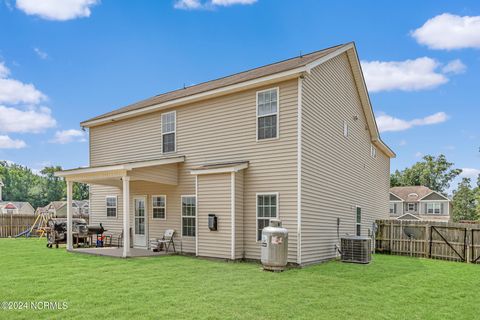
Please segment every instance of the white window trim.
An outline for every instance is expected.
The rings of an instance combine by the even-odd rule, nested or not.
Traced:
[[[396,202],[390,202],[389,205],[389,213],[394,215],[398,213],[396,211],[395,209],[397,208],[396,204],[398,203]],[[392,207],[393,205],[394,212],[391,212]]]
[[[176,152],[177,150],[177,142],[176,125],[177,123],[176,110],[173,111],[165,112],[161,114],[161,150],[162,154],[172,154]],[[171,113],[173,113],[175,118],[174,129],[173,131],[165,132],[163,132],[163,116]],[[174,133],[174,142],[175,146],[173,151],[165,152],[163,150],[163,136],[167,134],[172,134],[170,133]]]
[[[280,205],[279,192],[258,192],[260,193],[256,193],[256,200],[255,204],[256,212],[256,220],[255,237],[256,243],[260,243],[261,242],[261,238],[260,240],[257,239],[258,227],[258,218],[259,220],[258,213],[258,196],[261,195],[275,195],[277,200],[277,207],[276,205],[277,210],[277,214],[275,219],[280,219]],[[271,219],[270,217],[269,220]]]
[[[275,140],[279,139],[280,135],[279,118],[280,120],[280,98],[279,87],[274,87],[262,90],[256,92],[256,141],[258,142]],[[268,92],[266,91],[271,91],[276,89],[277,93],[277,112],[260,116],[258,114],[258,99],[259,93]],[[258,121],[259,117],[262,117],[269,116],[272,115],[276,115],[276,121],[277,119],[276,128],[277,132],[276,133],[276,137],[270,138],[259,139],[258,136]]]
[[[181,195],[180,207],[181,221],[181,227],[180,234],[182,238],[193,239],[193,238],[197,238],[198,234],[198,226],[197,222],[198,212],[197,199],[196,195]],[[183,198],[194,197],[195,199],[195,206],[196,210],[195,211],[195,236],[184,236],[183,233],[183,218],[186,217],[191,218],[194,216],[184,216],[183,213]]]
[[[375,146],[372,144],[371,145],[371,156],[372,158],[376,158],[377,154],[377,150]]]
[[[106,196],[105,197],[105,206],[106,210],[105,213],[107,218],[110,219],[117,219],[118,217],[118,196],[116,195],[108,195]],[[115,198],[116,200],[116,205],[115,207],[116,211],[116,215],[114,216],[108,216],[107,209],[108,208],[114,208],[111,206],[107,206],[107,199],[110,198]]]
[[[355,228],[354,232],[355,236],[361,236],[361,232],[363,216],[363,211],[361,206],[356,205],[355,208],[354,216],[355,222]],[[357,213],[359,207],[360,209],[360,223],[357,222]],[[360,225],[360,235],[357,235],[357,226]]]
[[[152,220],[166,220],[167,218],[167,196],[165,195],[153,195],[151,196],[152,214]],[[164,209],[165,215],[164,213],[164,218],[158,218],[154,217],[154,208],[163,208],[161,207],[154,206],[154,198],[156,197],[164,197],[164,202],[165,204]]]
[[[343,134],[345,138],[348,138],[349,134],[349,126],[348,121],[344,120],[343,125]]]
[[[441,203],[439,202],[427,202],[427,209],[426,214],[439,215],[444,215],[444,214],[441,209],[442,209]],[[432,213],[429,212],[429,205],[433,206],[432,207]],[[435,209],[436,206],[439,212],[437,214],[435,211],[436,207]]]

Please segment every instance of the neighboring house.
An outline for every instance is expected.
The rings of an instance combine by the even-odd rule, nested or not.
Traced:
[[[0,201],[0,213],[5,214],[13,214],[34,215],[35,211],[31,204],[27,202],[4,201]]]
[[[49,213],[53,217],[67,217],[67,201],[54,201],[45,207],[45,211]],[[89,214],[89,200],[72,200],[73,216],[84,216]]]
[[[444,221],[450,221],[451,202],[448,198],[440,193],[423,186],[408,186],[406,187],[396,187],[390,188],[390,206],[389,211],[391,219],[392,218],[398,219]]]
[[[4,184],[0,178],[0,214],[15,214],[34,215],[35,211],[33,207],[27,202],[19,202],[1,201],[3,200],[2,195],[2,189],[4,186]]]
[[[102,223],[108,230],[125,233],[123,255],[130,256],[130,246],[146,248],[150,237],[161,237],[165,229],[174,228],[184,251],[200,256],[230,259],[260,259],[261,231],[272,218],[279,218],[288,230],[288,262],[304,265],[337,257],[336,245],[341,235],[370,235],[375,219],[387,219],[390,160],[395,155],[380,139],[354,43],[348,43],[153,97],[80,123],[90,131],[90,167],[62,171],[56,174],[67,178],[67,198],[71,199],[73,181],[90,184],[91,200],[90,224]],[[218,230],[210,229],[208,223],[211,214],[218,218]]]

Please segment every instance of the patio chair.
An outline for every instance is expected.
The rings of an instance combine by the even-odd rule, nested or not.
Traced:
[[[164,247],[167,254],[171,245],[173,248],[173,252],[177,253],[176,252],[175,245],[173,238],[174,240],[175,230],[173,229],[167,229],[164,233],[164,234],[161,240],[158,240],[159,248],[161,250],[163,245],[163,249]]]

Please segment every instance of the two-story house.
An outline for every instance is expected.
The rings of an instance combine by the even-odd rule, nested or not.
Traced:
[[[439,221],[447,222],[450,220],[451,204],[450,199],[442,194],[432,190],[424,186],[407,186],[403,187],[396,187],[390,188],[390,205],[389,212],[391,218],[398,219],[422,220]]]
[[[165,229],[174,228],[184,251],[200,256],[230,259],[260,259],[261,231],[272,218],[278,218],[289,231],[288,262],[302,265],[334,258],[337,254],[336,245],[342,235],[370,235],[374,220],[387,218],[390,160],[395,155],[380,138],[354,43],[348,43],[159,95],[82,122],[81,126],[90,130],[90,166],[56,173],[66,178],[68,187],[68,200],[71,204],[72,181],[91,184],[90,223],[101,223],[108,229],[123,232],[123,257],[130,256],[130,247],[147,248],[149,237],[161,237]],[[215,215],[218,221],[216,230],[208,229],[208,215]],[[72,248],[70,239],[66,248]]]

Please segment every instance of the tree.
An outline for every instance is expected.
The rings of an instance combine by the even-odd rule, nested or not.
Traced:
[[[44,179],[44,194],[46,199],[50,199],[60,200],[64,199],[66,194],[66,185],[64,179],[53,174],[57,171],[61,171],[63,169],[59,166],[50,166],[45,168],[41,170],[41,174],[43,175]]]
[[[460,182],[456,191],[454,191],[453,202],[453,212],[452,216],[454,221],[467,220],[477,220],[479,216],[476,206],[476,196],[475,192],[471,187],[471,179],[467,178],[463,178],[461,182]]]
[[[462,171],[461,169],[451,168],[453,167],[453,163],[447,161],[445,156],[442,154],[437,157],[429,155],[424,156],[422,161],[415,163],[412,167],[393,173],[390,178],[391,186],[402,186],[423,185],[435,191],[440,192],[445,194],[446,191],[450,186],[451,181],[455,179]]]
[[[73,199],[80,200],[90,199],[89,198],[89,187],[87,184],[79,183],[74,183],[73,186]]]

